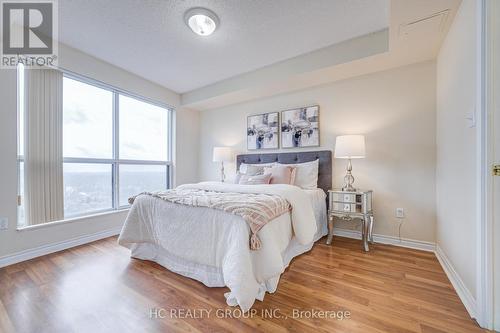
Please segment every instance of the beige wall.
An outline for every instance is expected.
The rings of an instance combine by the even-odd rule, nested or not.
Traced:
[[[44,245],[48,245],[68,240],[75,238],[118,228],[122,225],[127,212],[107,214],[102,216],[85,218],[67,223],[47,226],[40,228],[20,231],[16,230],[17,215],[16,210],[17,182],[16,159],[16,125],[17,121],[16,100],[16,71],[1,69],[0,74],[0,210],[0,216],[9,218],[9,230],[0,230],[0,260],[3,256]],[[177,107],[180,99],[178,94],[121,69],[65,46],[61,46],[59,55],[60,67],[78,73],[131,92]],[[177,167],[176,182],[191,182],[197,179],[196,170],[189,161],[196,161],[198,154],[196,150],[185,149],[181,152],[178,148],[175,160]],[[182,108],[176,111],[176,127],[184,130],[176,132],[178,141],[186,141],[184,133],[188,133],[192,140],[197,141],[196,137],[197,129],[196,125],[197,113],[188,109],[185,116]],[[188,168],[183,168],[181,164],[189,164]]]
[[[392,236],[398,236],[398,224],[394,214],[397,207],[405,207],[406,217],[400,233],[403,238],[435,242],[435,66],[434,62],[426,62],[397,69],[359,77],[300,91],[218,109],[200,112],[200,164],[199,175],[201,180],[218,180],[217,165],[211,161],[212,147],[220,145],[233,146],[237,152],[246,152],[245,132],[247,115],[315,104],[320,104],[321,149],[333,150],[335,136],[343,134],[366,134],[367,159],[353,161],[357,187],[374,189],[376,222],[374,233]],[[345,160],[335,160],[334,165],[334,186],[341,186],[345,167]],[[234,173],[235,165],[228,165],[227,171]]]
[[[467,114],[475,112],[476,96],[476,0],[464,0],[440,51],[437,62],[437,164],[436,168],[437,190],[437,242],[450,261],[472,295],[476,298],[476,141],[476,128],[470,128],[465,118]]]

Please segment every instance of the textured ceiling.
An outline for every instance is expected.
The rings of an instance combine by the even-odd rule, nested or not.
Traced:
[[[179,93],[183,93],[247,72],[355,37],[386,28],[389,23],[389,0],[220,0],[214,1],[176,0],[59,0],[59,36],[61,42],[164,86]],[[183,17],[186,10],[199,6],[209,8],[219,16],[221,25],[212,36],[206,37],[197,36],[184,24]]]

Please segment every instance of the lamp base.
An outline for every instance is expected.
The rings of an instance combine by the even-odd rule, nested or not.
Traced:
[[[221,164],[220,175],[220,179],[223,184],[225,181],[226,175],[225,177],[224,163],[222,160]]]
[[[340,190],[347,192],[356,192],[357,190],[357,189],[351,186],[349,187],[342,187],[342,189]]]
[[[350,160],[349,158],[348,163],[346,170],[346,174],[344,178],[344,184],[342,187],[342,191],[355,192],[356,190],[357,189],[352,186],[355,180],[355,179],[352,175],[351,170],[352,172],[352,167],[351,158]]]

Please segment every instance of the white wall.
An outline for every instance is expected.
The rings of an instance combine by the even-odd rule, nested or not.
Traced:
[[[180,102],[180,95],[172,91],[120,68],[103,61],[63,44],[59,44],[59,53],[58,66],[63,69],[98,80],[110,85],[166,104],[175,107],[179,106]]]
[[[465,119],[467,114],[475,111],[476,93],[476,0],[464,0],[438,55],[437,64],[437,164],[436,168],[437,190],[437,244],[446,255],[473,297],[476,295],[476,138],[476,128],[468,128],[468,123]]]
[[[493,57],[492,61],[494,71],[492,71],[493,77],[493,85],[494,89],[493,94],[494,99],[491,112],[493,113],[493,132],[494,140],[493,144],[494,148],[494,158],[496,163],[500,163],[500,89],[497,88],[500,87],[500,1],[493,0],[489,2],[491,10],[492,27],[493,49]],[[494,245],[493,257],[494,277],[493,281],[494,297],[494,329],[500,332],[500,206],[498,203],[500,199],[500,177],[494,177],[493,194],[493,199],[496,203],[493,214],[494,215],[493,232]]]
[[[17,215],[16,210],[17,185],[16,156],[17,121],[16,94],[16,71],[1,69],[0,74],[0,210],[0,216],[9,218],[9,230],[0,230],[0,258],[21,251],[41,246],[65,241],[70,239],[119,228],[124,220],[127,212],[113,213],[95,217],[84,218],[68,223],[49,225],[34,229],[20,231],[16,230]],[[177,107],[180,99],[178,94],[123,70],[73,49],[61,45],[59,51],[59,65],[63,68],[92,78],[128,91]],[[190,182],[197,180],[197,170],[191,166],[196,161],[198,154],[196,150],[185,149],[183,152],[178,149],[175,159],[176,167],[181,171],[176,173],[176,182]],[[197,142],[197,112],[188,110],[184,113],[184,109],[179,108],[177,112],[176,127],[183,129],[177,137],[178,140],[187,140],[184,133],[188,133],[190,140]],[[185,169],[184,164],[189,165]]]
[[[246,152],[246,115],[316,104],[320,104],[321,149],[333,150],[335,136],[343,134],[366,134],[367,159],[353,161],[357,187],[373,189],[376,217],[374,233],[393,236],[398,236],[398,223],[394,216],[396,207],[404,207],[407,213],[401,230],[403,238],[435,242],[435,232],[435,62],[425,62],[388,71],[372,74],[317,87],[213,110],[200,112],[200,164],[199,175],[201,180],[218,180],[218,166],[211,161],[212,147],[222,145],[233,146],[238,152]],[[346,160],[335,160],[334,165],[334,186],[341,186],[344,174]],[[227,167],[228,172],[234,172],[234,164]]]
[[[176,142],[175,153],[176,157],[175,166],[175,186],[187,183],[193,183],[198,181],[199,139],[199,125],[200,117],[198,111],[182,107],[177,109],[175,118],[176,126]]]

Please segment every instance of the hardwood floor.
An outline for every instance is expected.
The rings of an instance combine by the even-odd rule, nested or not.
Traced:
[[[324,245],[324,239],[318,242],[310,252],[295,259],[283,275],[275,294],[266,294],[264,302],[255,301],[253,318],[242,318],[238,308],[227,307],[223,294],[227,288],[208,288],[198,282],[170,272],[155,263],[131,259],[128,250],[117,245],[114,237],[0,269],[0,332],[224,332],[288,332],[419,332],[426,333],[449,332],[483,332],[480,328],[471,320],[434,255],[430,253],[385,245],[374,244],[370,253],[362,253],[359,241],[335,237],[333,246]],[[332,311],[324,314],[338,318],[306,318],[312,315],[312,310]],[[234,318],[219,318],[225,314],[231,314]],[[294,309],[303,311],[300,318]],[[156,313],[152,309],[156,309],[157,318],[149,318]]]

